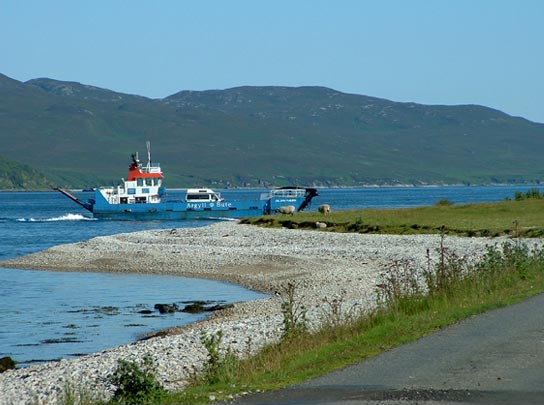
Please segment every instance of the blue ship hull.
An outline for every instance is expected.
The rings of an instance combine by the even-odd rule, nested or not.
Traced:
[[[277,213],[280,207],[293,206],[295,211],[303,211],[311,202],[312,198],[318,195],[316,189],[310,188],[284,188],[275,189],[255,200],[230,200],[210,201],[192,201],[174,200],[155,203],[128,203],[112,204],[107,201],[99,190],[95,190],[95,198],[87,201],[82,201],[65,190],[56,189],[92,213],[94,218],[113,220],[169,220],[239,218],[260,216]]]

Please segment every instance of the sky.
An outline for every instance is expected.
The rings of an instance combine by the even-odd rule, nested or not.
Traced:
[[[120,92],[160,99],[182,90],[224,89],[243,85],[306,86],[324,86],[343,92],[424,104],[479,104],[544,124],[544,0],[227,0],[80,0],[0,0],[0,73],[20,81],[43,77],[66,81],[74,81]]]

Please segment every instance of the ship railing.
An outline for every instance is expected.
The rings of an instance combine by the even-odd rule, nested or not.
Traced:
[[[261,199],[276,198],[293,198],[304,197],[306,190],[304,189],[275,189],[265,193],[261,193]]]
[[[140,169],[142,173],[161,173],[160,164],[156,163],[155,163],[151,166],[142,166]]]

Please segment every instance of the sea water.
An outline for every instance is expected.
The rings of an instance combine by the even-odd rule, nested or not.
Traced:
[[[156,303],[177,303],[182,307],[184,302],[199,300],[227,303],[264,298],[264,294],[221,282],[172,276],[92,273],[82,272],[67,273],[8,269],[0,268],[0,357],[10,356],[25,366],[33,363],[73,357],[95,352],[124,343],[131,343],[147,333],[173,326],[195,322],[205,316],[177,312],[173,314],[161,315],[152,309]],[[207,226],[215,221],[101,221],[93,219],[89,213],[59,193],[53,192],[0,192],[0,260],[18,257],[43,250],[55,245],[86,240],[96,236],[155,229]],[[488,201],[499,201],[513,197],[516,191],[525,192],[532,186],[510,187],[407,187],[342,189],[318,189],[319,193],[309,210],[316,210],[320,203],[329,203],[333,210],[364,208],[387,208],[432,205],[441,200],[447,200],[457,204]],[[263,190],[222,190],[223,197],[240,199],[257,198]],[[91,193],[76,193],[82,198],[91,198]],[[173,190],[171,198],[178,197]]]

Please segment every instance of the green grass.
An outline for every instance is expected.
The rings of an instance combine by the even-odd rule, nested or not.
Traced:
[[[270,227],[309,228],[315,228],[315,221],[324,222],[328,225],[323,231],[373,233],[404,234],[440,233],[444,226],[446,234],[465,236],[491,236],[514,235],[528,237],[540,237],[544,235],[544,199],[528,199],[520,201],[507,201],[495,203],[485,203],[461,205],[442,205],[404,209],[372,209],[337,211],[325,216],[316,212],[307,212],[297,213],[294,217],[276,215],[245,219],[243,223]]]

